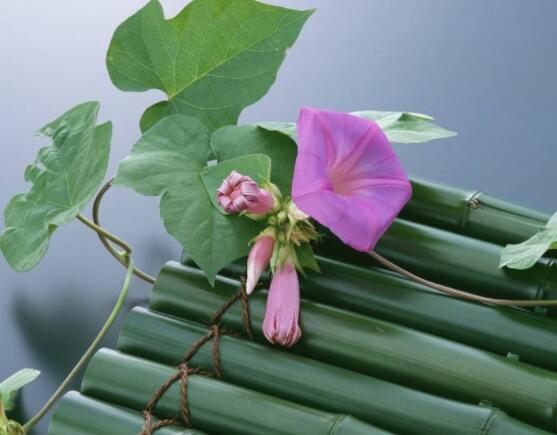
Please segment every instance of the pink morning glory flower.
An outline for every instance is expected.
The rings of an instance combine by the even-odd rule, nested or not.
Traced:
[[[378,240],[387,229],[411,196],[411,186],[399,161],[383,131],[376,123],[350,114],[307,108],[303,108],[297,122],[298,150],[293,180],[292,197],[298,208],[329,229],[345,243],[357,250],[366,252],[373,249]]]
[[[300,301],[299,284],[297,273],[293,264],[289,259],[282,266],[278,266],[274,273],[268,295],[265,316],[263,324],[263,331],[265,336],[269,342],[287,347],[293,346],[300,338],[302,334],[298,323],[299,319]]]
[[[270,192],[264,189],[259,188],[257,184],[251,177],[241,174],[236,171],[232,171],[228,177],[226,177],[217,192],[217,201],[226,213],[233,214],[244,212],[262,215],[267,214],[273,208],[274,202],[273,198]]]

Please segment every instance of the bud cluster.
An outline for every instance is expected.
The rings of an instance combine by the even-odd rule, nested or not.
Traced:
[[[300,210],[290,198],[284,198],[277,186],[266,181],[261,188],[249,177],[233,171],[223,182],[217,193],[218,202],[227,213],[240,213],[254,220],[266,220],[268,225],[255,239],[248,257],[246,288],[248,294],[252,293],[263,271],[270,265],[273,277],[269,291],[263,328],[264,335],[272,343],[288,347],[293,345],[301,338],[301,330],[299,326],[299,313],[300,301],[298,276],[296,270],[304,272],[296,254],[297,248],[317,238],[317,232],[309,220],[309,216]]]

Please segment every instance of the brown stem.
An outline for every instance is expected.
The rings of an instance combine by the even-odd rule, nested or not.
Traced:
[[[460,290],[431,281],[423,278],[409,271],[394,263],[372,250],[367,253],[380,264],[389,269],[413,281],[448,295],[470,301],[493,305],[508,306],[534,307],[539,306],[557,306],[557,300],[523,300],[501,299],[485,297]]]

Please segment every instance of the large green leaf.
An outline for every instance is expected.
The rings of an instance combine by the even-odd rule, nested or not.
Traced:
[[[229,176],[231,172],[235,170],[241,174],[251,177],[260,187],[262,183],[270,180],[271,162],[270,158],[266,155],[262,154],[250,154],[224,161],[215,165],[210,166],[206,168],[201,172],[201,176],[209,196],[215,207],[224,214],[224,211],[217,202],[217,192],[224,179]]]
[[[215,131],[211,137],[211,148],[219,161],[224,161],[248,154],[264,154],[270,157],[272,162],[271,173],[271,181],[276,184],[284,195],[290,195],[291,185],[297,149],[294,141],[279,132],[269,131],[254,125],[245,125],[241,126],[228,126]]]
[[[360,111],[351,113],[357,116],[375,121],[383,130],[390,142],[397,143],[422,143],[437,139],[452,137],[458,134],[439,126],[432,122],[434,118],[427,115],[415,113],[405,112],[371,111]],[[261,122],[256,125],[267,130],[279,132],[296,140],[296,127],[295,123],[285,122]]]
[[[130,154],[119,166],[115,184],[129,187],[144,195],[161,196],[160,213],[167,231],[179,242],[196,263],[205,273],[211,283],[220,269],[231,262],[246,255],[248,251],[250,241],[261,229],[259,225],[245,217],[224,215],[214,206],[201,177],[201,173],[206,170],[206,164],[209,153],[209,131],[199,120],[183,115],[175,115],[165,118],[150,128],[134,146]]]
[[[500,261],[500,267],[506,267],[514,269],[527,269],[531,267],[550,249],[557,249],[557,212],[549,220],[544,228],[527,240],[521,243],[508,245],[502,250]]]
[[[41,149],[35,162],[27,167],[24,180],[34,183],[28,193],[16,195],[8,204],[4,213],[6,229],[0,234],[0,248],[11,267],[17,271],[25,271],[34,267],[42,258],[47,250],[50,237],[57,227],[69,223],[85,207],[95,193],[106,174],[109,155],[112,126],[108,123],[96,126],[99,102],[88,102],[75,107],[56,120],[39,130],[37,134],[51,138],[54,144]]]
[[[15,407],[14,398],[16,393],[23,387],[36,379],[41,374],[38,370],[27,368],[18,371],[0,383],[0,400],[2,403],[4,410],[11,411]]]
[[[174,18],[165,21],[162,8],[158,0],[151,0],[147,5],[120,25],[113,36],[107,55],[107,67],[113,83],[120,89],[126,91],[145,91],[158,88],[167,95],[168,101],[159,102],[145,112],[140,124],[144,132],[157,121],[170,114],[184,114],[197,118],[212,130],[224,125],[235,124],[242,109],[260,99],[270,88],[289,47],[293,45],[303,25],[313,11],[299,11],[267,5],[251,0],[193,0]]]

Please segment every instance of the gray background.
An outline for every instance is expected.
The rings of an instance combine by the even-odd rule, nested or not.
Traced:
[[[308,105],[347,111],[367,109],[418,111],[436,116],[440,124],[460,132],[457,138],[427,144],[398,146],[399,153],[410,174],[479,190],[547,211],[557,208],[553,176],[557,155],[554,106],[557,98],[557,2],[553,0],[382,0],[274,0],[275,4],[301,8],[318,8],[282,67],[275,85],[263,100],[245,111],[241,121],[272,120],[295,120],[299,106]],[[104,66],[105,51],[116,26],[145,3],[141,0],[28,0],[24,2],[3,1],[0,16],[0,86],[1,111],[0,208],[5,206],[13,194],[27,189],[21,174],[44,141],[32,137],[32,132],[79,102],[94,99],[103,102],[101,118],[115,123],[110,173],[140,134],[136,123],[145,108],[162,97],[159,92],[126,95],[112,86]],[[125,272],[102,248],[94,234],[77,222],[55,232],[48,254],[38,267],[27,274],[16,274],[0,259],[0,379],[23,366],[33,366],[43,371],[43,377],[24,392],[22,412],[28,414],[37,410],[78,358],[109,312]],[[115,188],[104,201],[104,224],[133,245],[137,264],[154,275],[165,261],[179,257],[180,247],[165,233],[158,216],[158,201]],[[135,279],[127,306],[145,302],[149,287]],[[168,17],[184,6],[184,0],[163,0]],[[118,325],[106,344],[113,344]],[[44,422],[36,433],[47,433]]]

